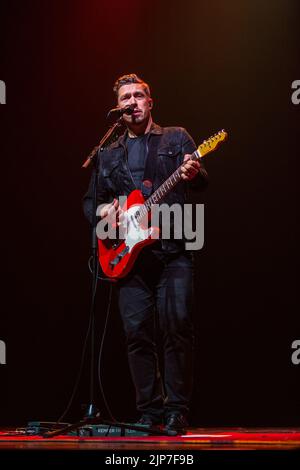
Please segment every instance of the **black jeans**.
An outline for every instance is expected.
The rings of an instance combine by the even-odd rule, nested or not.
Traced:
[[[175,411],[186,415],[189,409],[193,376],[193,342],[192,307],[193,271],[193,261],[190,253],[168,254],[154,251],[147,246],[140,254],[132,273],[119,283],[119,305],[127,340],[129,365],[136,392],[137,409],[142,413],[151,416],[159,422],[163,414],[167,416]],[[162,357],[164,366],[163,380],[159,370],[157,350],[155,340],[157,336],[155,326],[159,326],[162,348]]]

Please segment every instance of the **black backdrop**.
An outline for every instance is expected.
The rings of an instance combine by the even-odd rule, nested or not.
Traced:
[[[89,252],[89,228],[81,210],[81,199],[89,181],[89,172],[81,169],[83,160],[107,128],[106,112],[115,105],[112,89],[113,82],[120,74],[136,72],[151,84],[155,106],[154,119],[161,125],[184,125],[198,143],[222,127],[229,131],[229,141],[205,163],[211,179],[209,188],[197,201],[205,204],[205,246],[197,255],[195,323],[197,336],[197,356],[191,423],[199,425],[295,425],[300,421],[299,380],[300,367],[291,363],[292,342],[299,337],[299,312],[296,276],[299,225],[297,221],[299,124],[300,105],[293,105],[291,83],[299,78],[299,6],[297,0],[235,0],[164,1],[142,2],[137,0],[110,2],[102,0],[2,0],[0,6],[1,63],[0,78],[6,83],[7,103],[0,107],[2,176],[1,193],[1,263],[2,279],[0,339],[7,344],[7,365],[1,365],[1,424],[23,424],[32,419],[55,420],[64,409],[71,394],[77,373],[88,320],[91,279],[87,267]],[[134,392],[129,376],[123,333],[114,298],[103,357],[103,379],[105,391],[113,413],[119,419],[135,419]],[[69,422],[81,416],[80,405],[89,401],[88,364],[87,359],[79,389],[67,418]],[[99,346],[108,295],[107,285],[101,285],[98,292],[96,341]],[[97,402],[104,416],[108,417],[97,387]]]

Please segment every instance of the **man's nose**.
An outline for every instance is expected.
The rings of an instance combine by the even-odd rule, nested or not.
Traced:
[[[137,101],[135,97],[133,96],[132,96],[129,101],[130,106],[132,104],[136,106],[137,106]]]

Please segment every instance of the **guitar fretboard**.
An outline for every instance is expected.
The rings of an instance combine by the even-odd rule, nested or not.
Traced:
[[[146,200],[144,204],[140,209],[135,215],[138,222],[139,222],[151,211],[151,207],[155,204],[159,204],[164,197],[181,181],[182,181],[181,174],[182,173],[181,169],[182,163],[159,188]],[[191,160],[200,160],[201,156],[200,152],[197,150],[195,150],[192,155]]]

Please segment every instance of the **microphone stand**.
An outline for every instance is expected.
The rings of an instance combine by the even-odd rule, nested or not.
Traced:
[[[162,431],[156,428],[148,427],[141,425],[116,422],[111,422],[102,420],[97,413],[97,409],[94,400],[94,358],[95,336],[95,304],[97,281],[98,255],[98,247],[96,231],[97,187],[99,169],[99,156],[100,152],[109,142],[114,136],[116,132],[123,125],[122,114],[118,119],[106,133],[100,141],[98,145],[92,150],[81,167],[86,169],[92,163],[94,167],[95,175],[93,182],[93,200],[92,233],[91,247],[92,249],[92,294],[90,310],[90,344],[91,348],[90,375],[90,399],[84,418],[75,423],[66,425],[57,429],[43,433],[42,436],[45,438],[51,438],[58,435],[62,435],[79,428],[94,424],[103,424],[108,426],[108,429],[113,426],[121,429],[121,436],[125,434],[125,428],[153,435],[162,435],[177,436],[177,431]]]
[[[98,261],[98,247],[96,231],[97,219],[96,220],[97,200],[97,185],[99,169],[99,156],[100,152],[109,142],[113,137],[118,129],[122,126],[122,116],[120,116],[118,120],[110,127],[97,146],[95,146],[81,167],[85,169],[91,164],[93,164],[94,170],[93,193],[92,216],[92,233],[91,237],[92,265],[92,294],[90,312],[90,341],[91,353],[90,368],[90,400],[86,411],[85,418],[95,418],[97,414],[97,409],[94,402],[94,362],[95,340],[95,304],[97,283]]]
[[[91,340],[91,352],[90,375],[90,402],[87,408],[86,417],[95,417],[97,413],[93,398],[94,390],[94,359],[95,315],[95,302],[97,282],[98,251],[98,246],[96,232],[96,228],[97,222],[96,218],[97,202],[97,186],[99,167],[98,163],[99,161],[99,153],[110,141],[115,135],[118,129],[123,126],[123,121],[122,117],[124,113],[132,113],[135,107],[131,105],[122,110],[118,108],[112,109],[107,115],[107,119],[116,113],[118,117],[116,121],[108,130],[99,143],[91,152],[81,167],[86,169],[92,163],[94,167],[95,177],[93,187],[92,221],[92,240],[91,244],[92,252],[92,295],[90,316]]]
[[[85,162],[83,163],[82,168],[87,168],[93,161],[96,172],[97,170],[97,166],[96,166],[98,158],[97,159],[98,154],[98,150],[100,150],[108,143],[109,139],[113,137],[114,134],[118,128],[122,127],[122,116],[112,125],[114,126],[110,127],[104,136],[100,141],[98,145],[94,148],[88,156]]]

